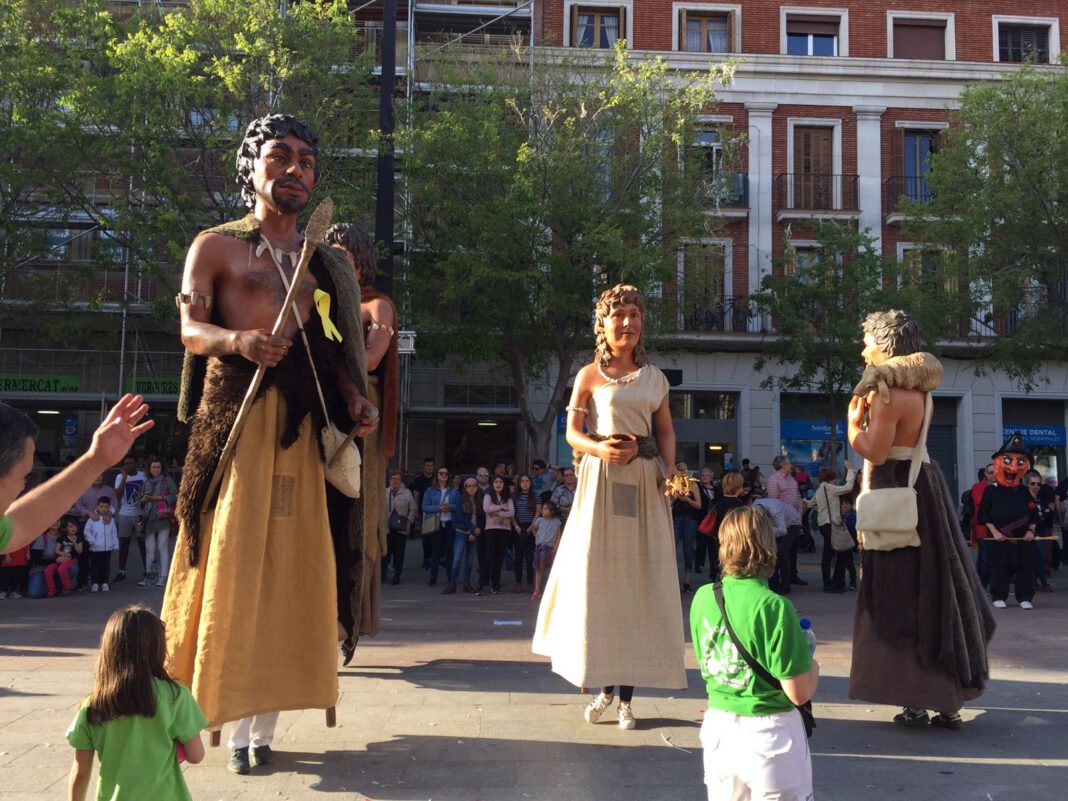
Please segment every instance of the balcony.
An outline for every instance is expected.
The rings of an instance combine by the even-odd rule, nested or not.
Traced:
[[[750,318],[755,314],[749,296],[726,296],[709,303],[687,303],[683,289],[680,305],[680,330],[684,333],[742,333],[748,331]]]
[[[749,204],[749,173],[743,172],[716,171],[710,179],[710,190],[708,194],[709,207],[706,211],[713,215],[728,218],[743,218],[748,216]]]
[[[415,46],[415,78],[417,83],[424,84],[442,82],[480,83],[495,77],[511,81],[526,80],[529,67],[529,31],[518,31],[508,34],[480,31],[472,33],[450,33],[420,34]]]
[[[779,174],[774,180],[774,204],[777,209],[777,221],[823,219],[854,220],[859,218],[858,175],[802,174]]]
[[[894,176],[885,180],[883,184],[883,207],[886,212],[886,222],[890,224],[899,224],[906,218],[903,209],[903,200],[924,204],[932,200],[933,194],[928,186],[926,174],[921,176]]]
[[[357,21],[357,36],[353,39],[351,54],[354,61],[369,53],[375,65],[372,70],[374,75],[381,75],[382,69],[381,65],[384,34],[381,21]],[[408,59],[408,37],[407,22],[398,21],[395,38],[396,56],[395,74],[404,75]]]

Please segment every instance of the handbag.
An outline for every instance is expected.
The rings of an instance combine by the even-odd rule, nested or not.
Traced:
[[[715,529],[718,519],[717,511],[713,508],[705,516],[698,525],[698,531],[705,535],[710,536]]]
[[[421,533],[424,535],[428,535],[436,533],[440,527],[439,515],[436,513],[423,517],[421,525]]]
[[[782,690],[781,681],[775,678],[753,658],[740,642],[731,625],[726,613],[723,596],[723,587],[722,582],[716,582],[713,588],[715,599],[728,634],[738,653],[750,668],[763,680],[772,686]],[[801,716],[807,737],[811,737],[814,730],[817,726],[812,708],[811,699],[803,704],[795,706]]]
[[[156,518],[160,520],[172,520],[174,516],[174,507],[166,502],[165,500],[160,500],[156,502]]]
[[[864,548],[871,550],[888,550],[921,544],[917,533],[918,519],[917,495],[914,486],[923,460],[926,454],[926,439],[933,411],[932,394],[926,393],[924,422],[915,446],[912,450],[907,486],[870,489],[872,466],[866,459],[862,490],[856,502],[857,527],[864,537]]]
[[[404,533],[407,533],[409,522],[407,518],[395,510],[392,510],[388,520],[388,528],[393,531]]]
[[[837,522],[834,518],[833,508],[831,504],[829,492],[826,488],[826,483],[823,488],[828,510],[828,516],[830,520],[831,532],[830,538],[832,549],[837,552],[845,552],[853,550],[856,544],[853,540],[848,529],[841,519],[840,508]]]
[[[354,440],[355,427],[351,434],[344,434],[331,420],[327,409],[313,358],[299,311],[294,302],[293,310],[312,372],[325,423],[321,431],[321,441],[325,458],[324,473],[326,480],[340,492],[350,499],[360,498],[362,458],[359,449]],[[278,270],[285,290],[289,292],[289,282],[273,249],[267,247]]]

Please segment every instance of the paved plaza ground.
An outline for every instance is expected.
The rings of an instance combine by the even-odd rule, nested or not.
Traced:
[[[361,642],[352,666],[339,669],[341,693],[337,728],[325,728],[323,711],[283,713],[276,736],[276,763],[240,778],[226,772],[227,749],[209,749],[205,763],[185,769],[194,799],[343,799],[359,801],[691,801],[705,798],[698,733],[705,701],[692,650],[688,644],[689,689],[683,692],[637,691],[633,706],[639,724],[635,731],[620,731],[613,717],[593,727],[581,719],[586,698],[549,671],[546,660],[529,653],[537,606],[526,594],[505,593],[497,597],[443,596],[428,586],[413,546],[402,585],[385,587],[383,634]],[[1002,610],[991,652],[993,678],[988,693],[965,709],[966,727],[960,732],[902,729],[887,722],[896,709],[851,702],[846,696],[854,593],[836,597],[819,592],[818,567],[809,555],[802,574],[812,583],[792,596],[802,614],[814,620],[823,672],[815,709],[820,725],[811,741],[816,797],[822,801],[904,800],[1044,801],[1068,797],[1068,568],[1054,578],[1055,593],[1037,596],[1037,611]],[[0,600],[0,801],[33,801],[66,798],[66,777],[73,754],[63,734],[90,685],[95,648],[107,615],[119,605],[141,601],[158,608],[163,591],[126,582],[109,593],[40,600]]]

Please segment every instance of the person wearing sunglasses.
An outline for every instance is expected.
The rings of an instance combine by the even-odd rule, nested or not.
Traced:
[[[1048,581],[1052,557],[1052,541],[1039,539],[1052,535],[1053,523],[1056,506],[1056,491],[1044,481],[1040,473],[1032,468],[1024,477],[1024,482],[1031,497],[1038,507],[1039,521],[1035,531],[1036,537],[1035,570],[1037,591],[1048,593],[1053,591]]]
[[[448,468],[442,467],[436,471],[433,485],[426,490],[422,504],[424,525],[423,532],[425,537],[430,537],[430,570],[429,586],[436,586],[439,569],[444,563],[448,583],[452,584],[452,561],[454,530],[452,521],[453,511],[460,503],[459,491],[451,487]],[[437,525],[428,531],[427,523],[431,518],[436,519]]]

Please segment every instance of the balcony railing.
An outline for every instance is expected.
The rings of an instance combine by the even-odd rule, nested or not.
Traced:
[[[751,300],[747,295],[723,297],[711,303],[688,303],[683,289],[680,303],[681,331],[685,333],[742,333],[748,330],[749,320],[755,314]]]
[[[884,192],[883,199],[884,209],[891,211],[899,208],[903,198],[920,203],[927,203],[932,199],[933,195],[928,185],[926,175],[922,176],[893,176],[884,181]]]
[[[854,212],[859,210],[858,195],[858,175],[808,174],[779,174],[774,180],[775,202],[776,208],[811,212],[845,211]]]
[[[749,188],[748,173],[742,172],[717,171],[711,178],[709,197],[710,203],[717,208],[749,208]]]

